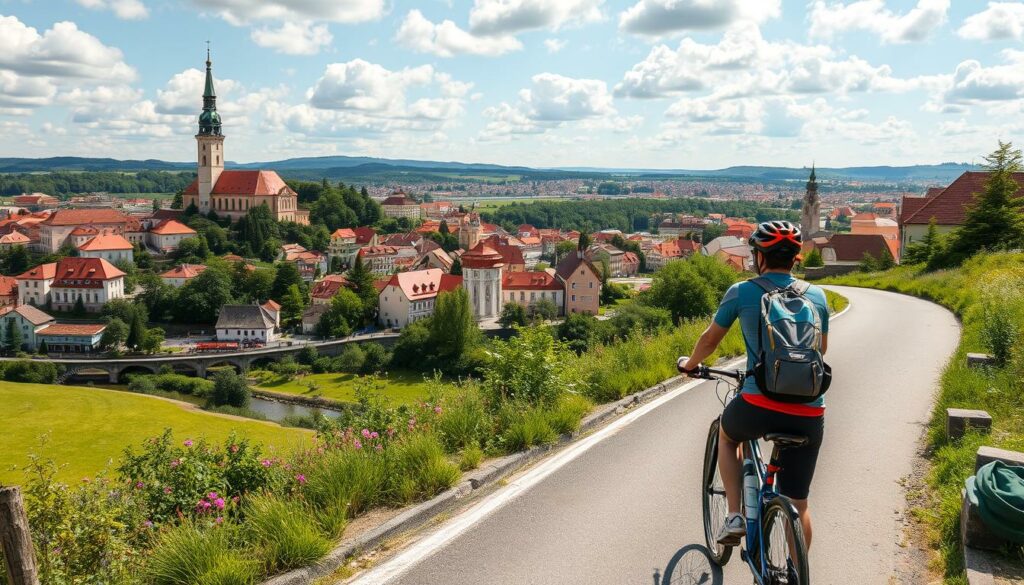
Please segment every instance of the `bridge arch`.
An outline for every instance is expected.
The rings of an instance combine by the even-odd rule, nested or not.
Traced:
[[[205,376],[209,377],[221,369],[229,368],[233,369],[236,373],[240,374],[244,373],[244,365],[233,359],[221,359],[207,364],[204,369]]]
[[[136,363],[122,367],[116,376],[120,383],[128,383],[131,376],[136,375],[149,375],[157,373],[158,368],[153,366],[140,364]],[[112,374],[111,379],[113,380],[114,376]]]

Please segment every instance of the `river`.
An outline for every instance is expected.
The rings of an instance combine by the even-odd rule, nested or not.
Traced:
[[[302,405],[280,402],[252,396],[248,408],[253,411],[262,415],[268,420],[278,423],[291,416],[308,417],[318,412],[324,416],[334,418],[340,416],[339,412],[328,409],[319,409]],[[158,390],[151,395],[189,403],[202,407],[205,403],[205,399],[196,396]],[[94,384],[94,386],[113,390],[129,392],[127,385]]]

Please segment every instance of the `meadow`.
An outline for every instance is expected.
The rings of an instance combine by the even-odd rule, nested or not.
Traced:
[[[353,403],[357,402],[356,387],[365,377],[349,373],[333,373],[311,374],[289,378],[268,372],[261,372],[262,379],[254,387],[259,390],[306,397],[319,397],[340,402]],[[374,383],[390,405],[414,404],[427,398],[430,386],[422,373],[397,371],[375,378]]]
[[[97,388],[0,382],[0,430],[0,484],[20,483],[24,474],[18,469],[27,463],[29,453],[52,459],[61,465],[58,477],[61,481],[73,482],[101,471],[112,461],[117,461],[125,447],[136,446],[146,439],[160,434],[166,428],[172,428],[176,439],[204,438],[217,443],[236,431],[256,442],[287,451],[313,436],[309,431],[281,427],[275,424],[208,413],[176,402],[153,397]],[[45,444],[39,441],[45,436]]]

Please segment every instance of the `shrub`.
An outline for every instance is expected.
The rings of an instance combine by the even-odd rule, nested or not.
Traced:
[[[335,359],[334,368],[336,371],[357,374],[362,371],[366,358],[365,352],[357,343],[349,343],[339,356]]]
[[[504,400],[532,404],[552,404],[562,392],[580,387],[579,377],[571,370],[569,361],[571,354],[564,343],[554,340],[546,328],[538,327],[521,328],[520,334],[506,341],[496,341],[492,350],[493,358],[486,368],[484,386],[492,406],[500,405]]]
[[[209,400],[212,405],[219,406],[226,405],[241,408],[248,407],[251,395],[251,391],[245,378],[231,370],[220,370],[214,376],[214,388]]]
[[[363,345],[364,361],[360,373],[365,374],[373,374],[383,371],[391,360],[391,356],[383,346],[378,343],[370,342]]]
[[[259,575],[259,566],[256,561],[248,560],[240,553],[231,549],[232,530],[227,526],[210,529],[204,529],[192,523],[187,523],[163,532],[150,553],[145,570],[146,582],[158,585],[252,585]]]
[[[1024,300],[1020,297],[1024,290],[1024,270],[1020,273],[1007,271],[996,274],[982,289],[982,298],[979,304],[981,341],[995,359],[998,365],[1008,364],[1021,337],[1021,327],[1024,323]]]
[[[318,356],[318,352],[316,347],[312,345],[305,345],[299,352],[297,356],[297,360],[300,364],[311,365],[315,362]]]
[[[511,452],[521,451],[537,445],[545,444],[554,442],[558,437],[550,425],[544,411],[538,408],[531,408],[524,411],[505,412],[498,417],[504,421],[504,430],[500,436],[499,441],[506,451]]]
[[[131,376],[128,386],[129,390],[136,393],[147,394],[155,394],[158,390],[156,383],[153,376]]]
[[[491,430],[485,404],[478,385],[467,384],[460,387],[449,398],[435,401],[443,404],[442,411],[435,421],[434,426],[440,440],[448,452],[453,452],[472,446],[478,446]]]
[[[483,458],[483,450],[477,445],[471,445],[461,450],[459,462],[459,468],[464,471],[467,471],[475,469],[479,466]]]
[[[50,362],[25,360],[18,360],[5,364],[3,371],[3,379],[12,382],[46,384],[51,384],[55,383],[58,373],[58,367],[54,364]]]
[[[454,485],[460,476],[459,468],[447,459],[443,448],[436,437],[428,433],[411,433],[392,443],[384,450],[388,468],[387,479],[389,500],[394,504],[405,504],[421,498],[429,498]]]
[[[291,569],[311,564],[324,556],[331,549],[331,541],[318,530],[316,520],[311,512],[298,500],[287,501],[266,493],[249,497],[247,502],[245,529],[247,540],[261,549],[269,572]]]
[[[566,394],[560,398],[558,402],[547,414],[547,418],[549,425],[556,434],[561,435],[578,431],[582,417],[588,413],[593,405],[587,398],[578,394]]]
[[[614,330],[616,335],[624,338],[636,329],[644,333],[653,333],[672,325],[672,317],[669,311],[656,307],[647,306],[634,302],[618,308],[614,316],[610,319],[610,323]]]

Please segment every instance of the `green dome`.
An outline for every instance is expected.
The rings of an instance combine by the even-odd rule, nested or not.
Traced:
[[[209,110],[204,110],[199,117],[199,126],[200,134],[220,134],[221,124],[221,119],[218,112]]]

